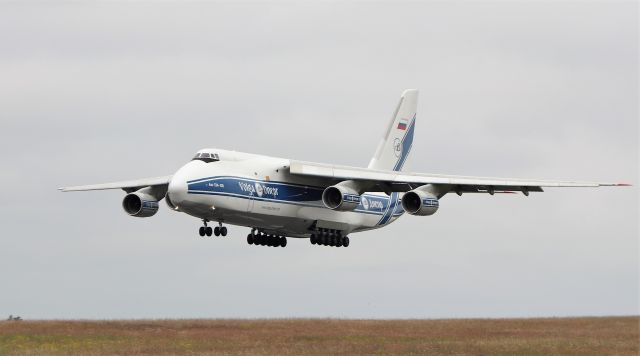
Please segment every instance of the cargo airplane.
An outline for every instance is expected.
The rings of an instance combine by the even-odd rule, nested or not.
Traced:
[[[411,151],[415,133],[418,90],[406,90],[402,95],[399,103],[367,168],[307,162],[211,148],[198,151],[194,157],[172,175],[112,183],[59,188],[63,192],[111,189],[123,189],[126,193],[122,205],[126,213],[135,217],[151,217],[159,210],[159,203],[163,198],[171,210],[182,212],[202,220],[203,224],[199,229],[199,236],[227,236],[226,224],[243,226],[251,229],[247,237],[248,244],[276,247],[287,245],[287,238],[309,238],[312,245],[347,247],[350,243],[349,234],[386,227],[405,213],[421,216],[433,215],[439,208],[439,200],[447,194],[485,193],[490,195],[519,192],[526,196],[547,187],[584,187],[619,186],[624,184],[478,177],[402,172],[403,167]]]

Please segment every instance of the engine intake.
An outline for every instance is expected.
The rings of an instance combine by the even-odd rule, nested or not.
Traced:
[[[149,217],[155,215],[159,209],[159,205],[157,200],[152,196],[143,192],[137,191],[126,195],[122,202],[123,208],[130,216],[141,217]]]
[[[353,211],[360,203],[360,196],[357,191],[351,188],[339,185],[335,185],[326,188],[323,192],[322,197],[322,201],[327,208],[340,211]]]
[[[423,216],[433,215],[439,209],[439,202],[437,197],[431,193],[419,190],[415,190],[405,193],[401,201],[403,209],[409,214]]]

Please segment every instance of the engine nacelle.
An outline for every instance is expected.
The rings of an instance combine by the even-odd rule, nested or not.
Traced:
[[[140,191],[138,191],[127,194],[123,200],[122,204],[124,209],[130,216],[141,217],[149,217],[155,215],[159,208],[158,200],[151,195]]]
[[[439,204],[438,198],[431,193],[416,189],[405,193],[401,201],[403,209],[408,213],[412,215],[426,216],[434,214],[438,210]]]
[[[335,185],[326,188],[323,192],[322,197],[322,201],[327,208],[340,211],[350,211],[355,209],[360,203],[360,196],[356,190],[342,185]]]

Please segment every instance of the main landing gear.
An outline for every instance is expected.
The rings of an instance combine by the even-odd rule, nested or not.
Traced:
[[[287,240],[285,236],[279,236],[275,235],[265,234],[261,232],[256,233],[256,230],[252,230],[250,234],[247,237],[247,243],[250,245],[254,244],[255,245],[274,247],[286,247],[287,243]]]
[[[350,243],[350,240],[348,236],[342,236],[341,231],[326,229],[319,229],[311,235],[310,240],[311,244],[316,245],[328,246],[337,247],[348,247]]]
[[[222,235],[223,237],[228,235],[227,234],[227,228],[222,225],[223,224],[219,222],[219,226],[214,227],[216,228],[212,228],[206,224],[209,222],[205,219],[203,222],[204,226],[200,227],[199,230],[199,235],[202,237],[206,236],[205,235],[209,237],[213,235],[218,236]]]

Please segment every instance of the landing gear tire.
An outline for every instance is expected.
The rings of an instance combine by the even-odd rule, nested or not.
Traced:
[[[223,226],[221,227],[220,228],[220,234],[224,237],[228,236],[227,235],[227,228]]]
[[[265,234],[261,232],[256,232],[255,228],[251,233],[247,235],[247,243],[251,245],[252,244],[257,246],[280,247],[286,247],[287,243],[287,239],[286,236],[282,236],[269,234]],[[222,235],[222,230],[220,232]]]
[[[199,228],[199,235],[202,237],[206,236],[205,235],[205,227],[203,226]]]
[[[220,236],[220,227],[216,226],[213,231],[213,232],[216,237]]]
[[[210,237],[212,234],[212,228],[210,227],[206,227],[205,230],[205,234]]]
[[[310,239],[311,245],[316,245],[336,247],[348,247],[350,243],[348,236],[343,236],[343,231],[332,229],[317,229],[311,232]]]

